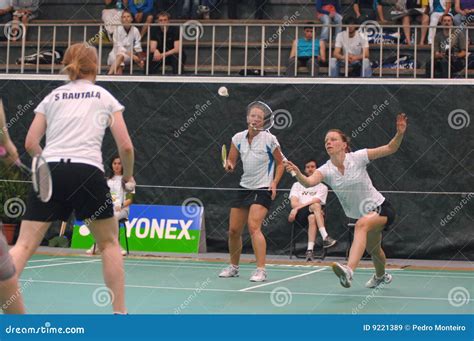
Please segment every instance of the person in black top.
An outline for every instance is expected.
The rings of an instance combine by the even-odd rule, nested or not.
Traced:
[[[358,23],[361,24],[366,21],[370,20],[372,21],[376,21],[378,15],[380,24],[386,24],[387,22],[384,17],[382,4],[377,0],[355,0],[353,4],[353,9],[357,19]]]
[[[158,13],[157,20],[160,26],[152,27],[150,33],[150,40],[149,73],[154,74],[161,73],[163,62],[165,65],[171,65],[173,74],[178,74],[179,56],[180,49],[179,34],[179,30],[175,27],[169,27],[168,25],[170,17],[170,13],[165,12]],[[186,57],[183,50],[181,63],[184,65]]]

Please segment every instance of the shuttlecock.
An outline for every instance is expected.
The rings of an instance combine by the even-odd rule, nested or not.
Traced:
[[[221,96],[225,97],[229,97],[228,89],[225,87],[220,87],[218,91],[218,94]]]

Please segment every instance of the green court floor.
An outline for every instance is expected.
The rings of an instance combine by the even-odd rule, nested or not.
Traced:
[[[347,314],[474,314],[474,272],[464,271],[410,270],[397,269],[392,271],[394,278],[392,283],[382,288],[368,289],[363,286],[373,273],[371,269],[356,270],[352,288],[346,289],[341,286],[330,268],[322,266],[272,265],[267,266],[268,281],[263,283],[251,283],[248,278],[256,266],[249,264],[242,264],[239,278],[221,279],[216,276],[225,264],[213,262],[153,259],[139,259],[127,258],[125,262],[126,278],[126,297],[129,313],[134,314],[298,314],[338,313]],[[21,285],[28,312],[38,314],[110,314],[111,310],[102,280],[102,265],[99,257],[57,257],[37,255],[28,264],[21,277]]]

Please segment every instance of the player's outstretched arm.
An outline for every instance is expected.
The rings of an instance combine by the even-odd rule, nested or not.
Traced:
[[[399,148],[403,139],[403,137],[407,128],[407,117],[403,112],[397,115],[396,125],[397,127],[397,132],[393,139],[386,145],[375,148],[369,149],[367,151],[369,160],[373,160],[390,155],[396,152]]]

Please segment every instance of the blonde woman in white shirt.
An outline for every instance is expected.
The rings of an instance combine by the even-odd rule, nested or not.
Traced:
[[[288,161],[286,165],[287,172],[294,171],[299,182],[306,187],[314,186],[323,181],[332,188],[340,201],[345,213],[349,217],[357,220],[354,233],[354,239],[351,247],[347,266],[337,263],[333,263],[333,270],[338,277],[342,286],[347,288],[351,286],[353,272],[357,267],[366,249],[371,256],[376,272],[366,284],[366,287],[373,288],[383,283],[387,284],[392,281],[392,276],[384,271],[386,260],[384,252],[381,247],[382,231],[393,223],[396,214],[393,208],[380,192],[375,189],[365,167],[370,161],[390,155],[396,152],[399,148],[407,127],[407,117],[403,114],[398,114],[396,123],[397,132],[394,138],[387,144],[376,148],[359,150],[355,152],[350,152],[349,145],[349,139],[342,131],[335,129],[330,130],[325,136],[325,147],[330,159],[321,167],[308,177],[302,174],[294,164]]]
[[[108,124],[117,145],[124,169],[123,180],[133,186],[134,149],[122,114],[124,107],[105,88],[95,85],[98,63],[97,50],[84,42],[70,46],[67,50],[63,62],[65,66],[64,71],[69,77],[70,82],[55,89],[47,95],[34,111],[35,116],[27,134],[25,148],[31,156],[41,154],[50,166],[53,188],[52,197],[47,203],[41,202],[31,190],[18,240],[11,252],[18,275],[22,272],[27,261],[34,253],[41,242],[51,223],[58,220],[67,221],[73,210],[78,219],[86,222],[102,252],[103,272],[105,283],[110,292],[114,314],[126,314],[123,261],[118,242],[118,223],[114,217],[113,206],[104,173],[101,148],[106,128]],[[46,143],[43,149],[40,144],[46,134]]]
[[[109,54],[107,63],[110,67],[108,74],[112,75],[116,74],[121,75],[125,66],[130,64],[131,60],[136,63],[141,67],[143,67],[144,63],[137,54],[142,52],[141,41],[141,36],[139,31],[136,27],[132,26],[133,19],[132,15],[129,11],[124,10],[121,17],[122,25],[115,28],[113,36],[113,49]]]

